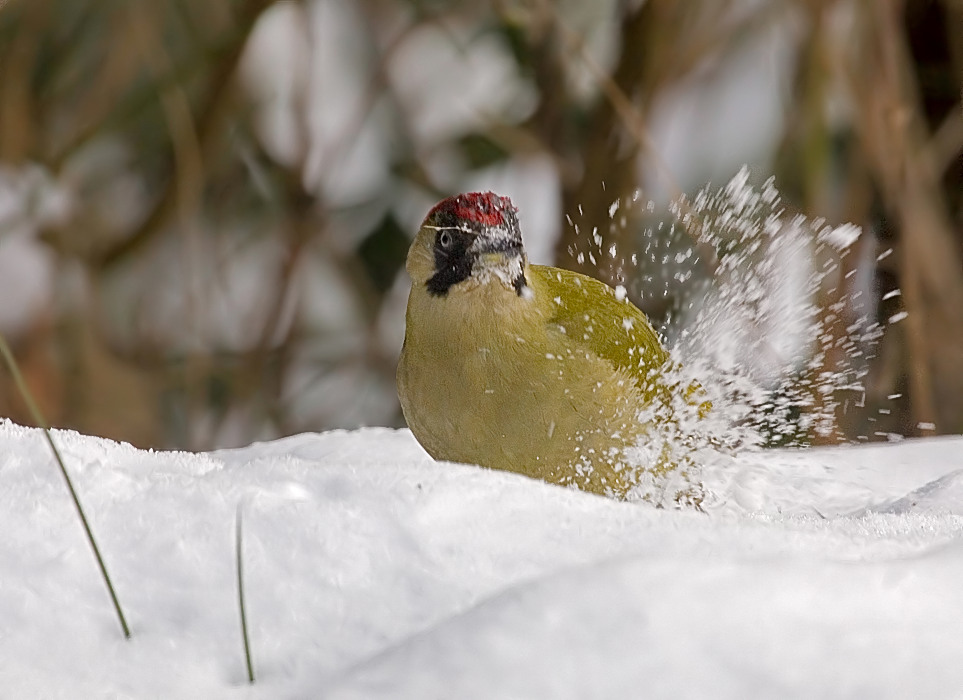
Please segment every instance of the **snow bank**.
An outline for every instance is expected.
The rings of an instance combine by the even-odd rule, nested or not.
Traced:
[[[706,475],[717,505],[706,515],[617,502],[475,467],[433,463],[407,432],[377,429],[309,435],[208,454],[148,452],[66,431],[56,433],[132,627],[133,639],[124,641],[64,485],[39,431],[0,423],[0,686],[3,697],[332,698],[908,697],[959,697],[963,681],[963,438],[930,439],[878,446],[748,454],[720,461]],[[239,631],[233,541],[235,508],[244,512],[245,585],[257,683],[247,686]]]

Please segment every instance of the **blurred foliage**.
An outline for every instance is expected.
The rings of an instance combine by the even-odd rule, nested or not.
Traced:
[[[775,37],[794,77],[782,89],[781,137],[765,155],[747,155],[762,176],[770,173],[797,211],[833,224],[855,221],[867,231],[817,299],[828,328],[849,322],[840,300],[852,299],[861,261],[870,260],[869,310],[888,329],[870,362],[864,410],[839,412],[837,429],[814,440],[963,431],[963,6],[951,0],[665,0],[433,2],[404,0],[274,2],[270,0],[11,0],[0,8],[0,276],[0,323],[51,423],[148,446],[204,449],[311,430],[400,422],[393,376],[403,330],[406,247],[421,218],[435,199],[471,187],[518,188],[559,206],[548,226],[558,264],[625,285],[657,323],[672,315],[681,292],[646,294],[641,279],[659,276],[651,258],[628,271],[624,265],[652,213],[627,207],[617,222],[608,209],[653,182],[673,197],[738,162],[687,162],[685,179],[663,158],[652,122],[679,94],[706,91],[722,66],[760,36]],[[0,415],[30,422],[7,376],[0,377]]]

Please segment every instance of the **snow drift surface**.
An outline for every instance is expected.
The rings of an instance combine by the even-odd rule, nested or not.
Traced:
[[[93,526],[132,628],[133,639],[124,641],[64,485],[40,432],[6,422],[0,430],[0,698],[542,698],[963,697],[963,437],[868,447],[750,453],[721,461],[706,475],[715,503],[708,514],[662,510],[608,500],[480,468],[434,463],[406,432],[377,429],[309,435],[208,454],[147,452],[70,432],[55,432]],[[237,505],[244,510],[245,585],[257,683],[246,684],[238,617],[233,536]]]

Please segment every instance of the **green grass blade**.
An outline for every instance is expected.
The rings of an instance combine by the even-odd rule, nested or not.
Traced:
[[[239,504],[236,515],[236,552],[238,593],[241,627],[248,681],[253,684],[255,680],[252,659],[251,649],[248,632],[244,591],[243,585],[242,542],[242,512]]]
[[[58,464],[65,481],[104,580],[123,631],[124,636],[129,639],[131,635],[119,601],[92,531],[62,457],[50,433],[49,427],[25,383],[10,349],[4,337],[0,333],[0,352],[12,374],[18,390],[28,407],[35,422],[42,430]]]

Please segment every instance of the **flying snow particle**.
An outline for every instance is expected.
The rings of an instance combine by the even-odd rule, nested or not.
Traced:
[[[847,223],[834,228],[827,227],[820,231],[819,239],[828,243],[838,251],[845,250],[854,244],[858,239],[862,232],[860,227],[851,223]]]

